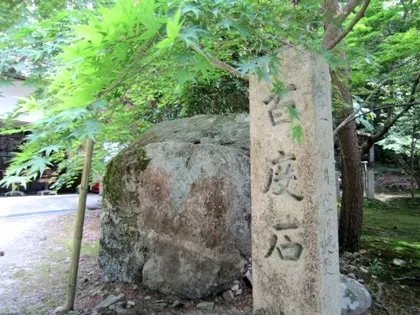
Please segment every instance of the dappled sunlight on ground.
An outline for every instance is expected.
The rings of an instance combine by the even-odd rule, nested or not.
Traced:
[[[389,196],[385,195],[381,200],[365,201],[364,210],[364,227],[362,237],[362,245],[363,253],[354,263],[365,267],[359,275],[364,279],[374,297],[377,293],[380,299],[375,299],[372,314],[420,314],[420,198],[411,198],[410,195],[394,194]]]

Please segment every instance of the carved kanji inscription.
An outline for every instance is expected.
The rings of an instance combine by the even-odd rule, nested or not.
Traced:
[[[277,247],[277,251],[279,255],[282,260],[297,261],[299,260],[303,251],[303,248],[301,244],[297,243],[287,243],[281,245]]]
[[[270,94],[267,98],[263,100],[264,104],[270,107],[268,111],[269,120],[270,120],[270,125],[275,126],[279,125],[283,123],[290,123],[291,121],[288,116],[286,109],[289,105],[295,107],[295,103],[293,100],[289,100],[282,102],[280,102],[280,98],[274,94]]]
[[[275,250],[281,260],[292,261],[298,261],[300,258],[303,250],[303,246],[299,243],[292,241],[291,237],[285,234],[283,236],[287,243],[284,243],[277,245],[279,238],[274,232],[270,238],[269,244],[269,248],[265,256],[266,259],[271,256]],[[284,231],[292,229],[298,229],[298,225],[297,221],[292,223],[278,223],[273,227],[276,232],[280,231]]]
[[[283,151],[278,151],[278,156],[275,158],[269,161],[267,178],[266,183],[263,189],[263,193],[271,192],[275,195],[281,195],[284,193],[286,193],[297,201],[303,201],[303,196],[297,194],[291,191],[290,185],[291,181],[296,181],[297,177],[294,175],[293,168],[293,163],[296,159],[295,155],[291,154],[287,154]]]
[[[325,183],[327,184],[331,183],[330,182],[329,172],[327,168],[325,170],[324,168],[323,174],[323,178]]]

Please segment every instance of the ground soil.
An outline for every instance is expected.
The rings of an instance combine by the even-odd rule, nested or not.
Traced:
[[[72,230],[75,220],[75,214],[55,216],[45,216],[16,220],[1,220],[0,245],[0,251],[4,251],[4,256],[0,256],[0,314],[51,314],[56,307],[64,305],[67,279],[70,262],[72,238]],[[136,314],[160,314],[164,315],[175,314],[195,315],[216,314],[252,314],[252,302],[251,291],[244,283],[240,283],[243,293],[230,302],[226,302],[219,296],[212,297],[204,301],[214,301],[216,306],[213,311],[205,311],[197,310],[196,306],[200,301],[183,301],[183,308],[175,309],[170,307],[177,298],[165,296],[149,291],[140,284],[106,283],[101,281],[100,272],[97,259],[100,230],[99,225],[99,211],[89,211],[86,216],[78,281],[75,309],[86,314],[91,313],[91,309],[108,296],[114,294],[124,293],[127,300],[135,301],[134,309]],[[160,308],[157,302],[167,302],[169,308]]]
[[[70,261],[73,228],[75,220],[75,214],[68,215],[32,217],[18,220],[0,220],[0,251],[4,251],[4,256],[0,256],[0,314],[50,314],[58,306],[64,304],[67,279]],[[420,275],[415,268],[405,270],[392,264],[394,257],[406,260],[409,266],[416,266],[417,255],[415,250],[400,252],[396,251],[401,244],[410,245],[412,249],[419,246],[416,229],[408,224],[419,219],[419,210],[413,201],[410,212],[407,202],[401,207],[385,209],[380,200],[366,204],[366,224],[364,234],[363,248],[360,253],[353,254],[341,259],[341,269],[343,274],[352,273],[359,279],[363,280],[374,298],[371,311],[371,315],[420,315]],[[251,289],[244,283],[239,283],[244,293],[227,303],[219,296],[211,297],[206,301],[215,301],[216,308],[212,311],[198,311],[195,306],[201,301],[183,301],[184,306],[176,310],[170,307],[177,297],[170,297],[151,292],[139,284],[106,283],[101,281],[97,258],[99,247],[100,224],[99,211],[88,211],[86,216],[75,309],[85,314],[91,314],[91,308],[111,294],[125,293],[126,299],[136,302],[134,313],[148,315],[159,314],[166,315],[173,314],[196,315],[223,314],[252,314],[252,300]],[[401,215],[408,212],[406,221],[398,221],[396,216],[399,211]],[[160,300],[167,303],[169,307],[162,309],[157,304]],[[393,245],[389,254],[384,246]],[[392,197],[383,194],[381,199],[387,200]]]
[[[375,188],[377,191],[388,192],[408,192],[411,188],[411,176],[407,175],[400,171],[392,173],[381,173],[379,172],[375,173]],[[417,189],[419,188],[416,182],[414,182],[415,187],[413,188]]]

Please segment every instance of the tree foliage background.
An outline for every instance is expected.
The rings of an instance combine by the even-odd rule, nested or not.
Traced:
[[[246,85],[232,75],[247,76],[251,71],[269,80],[267,65],[274,71],[279,67],[275,53],[283,43],[303,43],[315,47],[319,39],[313,29],[320,26],[320,7],[316,1],[295,8],[293,4],[285,2],[225,1],[135,1],[121,0],[112,5],[94,9],[95,2],[83,6],[75,2],[71,10],[45,10],[51,15],[42,17],[43,6],[36,6],[36,22],[23,25],[11,24],[3,38],[3,73],[17,72],[27,73],[28,77],[37,79],[38,92],[21,103],[21,112],[36,111],[43,113],[44,119],[28,127],[32,132],[9,168],[4,184],[17,183],[24,184],[42,174],[45,169],[54,163],[67,172],[61,178],[72,178],[79,170],[82,140],[88,136],[98,142],[93,173],[102,174],[104,165],[101,161],[107,154],[104,143],[116,142],[122,145],[129,143],[152,123],[164,119],[200,113],[227,113],[247,109],[241,102],[246,100]],[[307,27],[302,29],[289,21],[302,21]],[[228,68],[228,73],[217,69],[218,64]],[[27,15],[27,7],[22,7],[22,14]]]

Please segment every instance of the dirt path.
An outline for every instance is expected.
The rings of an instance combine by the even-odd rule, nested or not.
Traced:
[[[4,256],[0,257],[0,313],[17,312],[26,312],[35,305],[41,305],[49,297],[50,293],[43,290],[32,290],[29,286],[31,282],[37,278],[37,275],[40,271],[36,269],[41,265],[46,265],[48,246],[46,231],[46,222],[52,218],[43,216],[20,219],[0,220],[0,250],[4,251]],[[34,275],[33,279],[29,279],[30,275]]]
[[[49,314],[64,301],[71,251],[72,237],[75,214],[45,216],[5,219],[0,220],[0,250],[4,252],[4,256],[0,257],[0,314]],[[85,230],[86,234],[83,243],[80,273],[81,278],[96,268],[96,257],[98,249],[99,229],[99,219],[97,211],[88,211],[85,222],[86,226]]]
[[[385,192],[387,193],[381,192],[377,192],[379,193],[375,193],[375,199],[377,199],[381,201],[386,202],[393,199],[400,198],[412,198],[411,194],[409,193],[393,192],[395,193],[389,192]]]
[[[71,251],[73,229],[75,218],[75,214],[52,216],[43,216],[15,219],[0,220],[0,251],[4,251],[5,255],[0,258],[0,314],[51,314],[56,307],[64,303],[67,280]],[[79,269],[78,286],[75,307],[79,314],[91,314],[94,306],[111,294],[117,295],[121,293],[125,294],[125,299],[135,302],[135,306],[129,310],[131,314],[164,315],[174,314],[193,315],[228,314],[237,315],[252,314],[252,303],[251,290],[244,288],[244,293],[233,301],[226,302],[220,297],[214,297],[206,300],[216,303],[215,309],[211,311],[196,310],[196,305],[201,301],[183,301],[183,306],[179,309],[175,309],[171,306],[177,298],[164,296],[150,291],[140,285],[117,283],[102,283],[100,276],[100,272],[97,260],[99,245],[99,211],[88,211],[86,216],[84,234],[82,245],[82,256]]]

